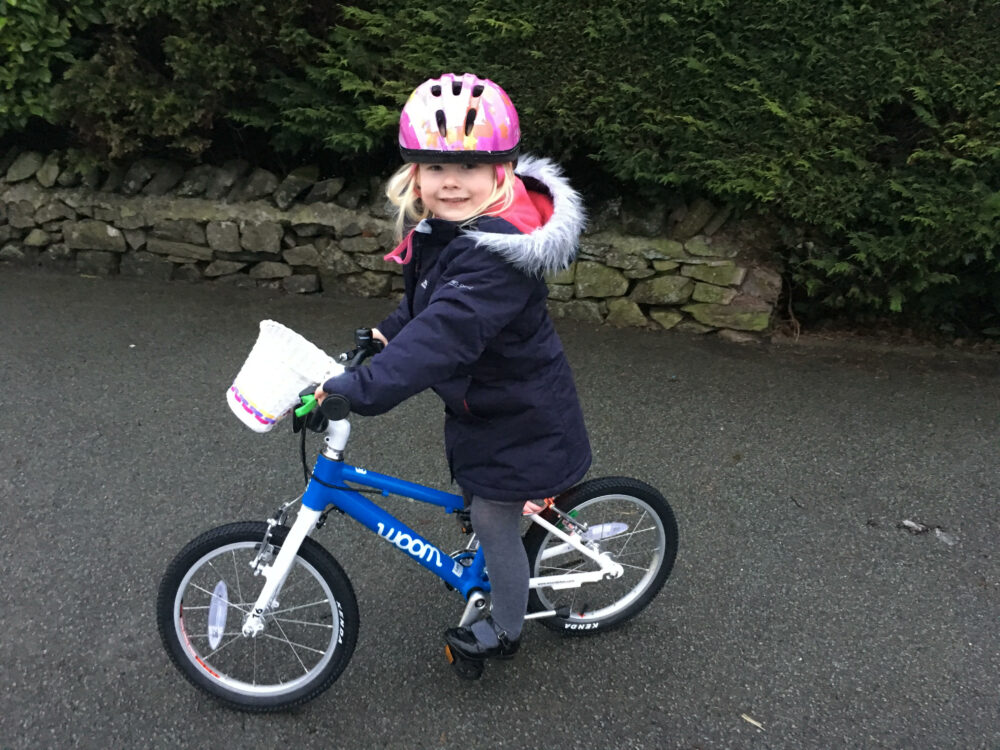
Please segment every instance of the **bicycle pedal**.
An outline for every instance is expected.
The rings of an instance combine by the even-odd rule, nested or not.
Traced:
[[[453,651],[449,645],[445,645],[445,656],[457,674],[464,679],[474,680],[481,678],[484,670],[484,660],[470,660]]]
[[[459,510],[461,511],[456,511],[457,521],[461,534],[469,535],[474,532],[471,521],[471,515],[469,510]]]

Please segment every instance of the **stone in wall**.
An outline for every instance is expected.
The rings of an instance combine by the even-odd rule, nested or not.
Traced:
[[[153,176],[142,189],[143,195],[156,196],[161,196],[166,194],[176,187],[184,175],[184,171],[181,166],[173,162],[156,162]]]
[[[197,282],[203,280],[203,275],[199,267],[193,263],[181,263],[174,267],[171,279],[176,281]]]
[[[234,261],[222,260],[213,260],[204,270],[204,275],[209,278],[232,275],[237,273],[247,267],[246,263]]]
[[[168,241],[155,238],[148,238],[146,246],[148,252],[159,255],[189,260],[211,261],[213,257],[211,249],[203,246],[189,243]]]
[[[684,250],[691,255],[730,258],[735,257],[738,253],[738,249],[722,240],[710,238],[703,235],[698,235],[684,242]]]
[[[138,229],[128,229],[123,232],[128,248],[135,250],[140,250],[145,247],[147,240],[147,235],[145,231]]]
[[[31,202],[23,200],[8,204],[7,209],[8,216],[7,220],[10,226],[16,229],[29,229],[36,226],[35,214],[35,210],[34,206]]]
[[[25,246],[30,247],[43,247],[52,243],[54,239],[49,233],[37,228],[33,228],[22,241]]]
[[[367,297],[379,297],[387,295],[391,289],[391,277],[384,274],[368,271],[364,271],[360,273],[343,276],[337,279],[342,287],[360,296]]]
[[[609,268],[593,261],[581,261],[577,263],[575,277],[575,293],[577,298],[600,297],[598,298],[617,297],[622,295],[628,290],[629,282],[618,269]]]
[[[153,177],[156,167],[156,161],[151,159],[140,159],[132,164],[125,172],[119,188],[122,193],[127,196],[132,196],[139,193]]]
[[[240,235],[237,223],[230,221],[209,221],[206,226],[206,241],[213,250],[229,253],[236,253],[241,250]]]
[[[175,194],[179,197],[185,198],[198,197],[203,195],[207,189],[212,176],[216,172],[216,168],[210,165],[199,165],[194,167],[186,173],[177,187]]]
[[[758,300],[744,299],[727,305],[706,303],[696,303],[687,305],[681,308],[685,312],[689,313],[699,323],[712,327],[733,329],[741,331],[762,331],[768,329],[772,307]]]
[[[250,168],[249,162],[239,159],[235,159],[226,162],[212,172],[208,179],[204,192],[204,197],[209,200],[221,200],[228,194],[232,187]]]
[[[44,163],[45,157],[40,153],[33,151],[28,151],[17,156],[6,172],[6,181],[10,183],[14,183],[29,179],[34,176]]]
[[[772,270],[759,267],[749,269],[740,293],[756,298],[773,305],[778,301],[782,287],[782,280],[780,274]]]
[[[246,221],[240,223],[240,237],[241,247],[250,251],[278,255],[281,251],[282,228],[279,223],[269,221],[257,222]]]
[[[622,226],[627,234],[636,235],[644,237],[656,237],[665,233],[667,212],[665,204],[659,203],[651,203],[636,199],[623,203],[621,214]]]
[[[746,274],[746,268],[738,267],[733,261],[718,261],[701,265],[688,265],[681,269],[681,275],[703,282],[720,286],[737,286],[741,284]]]
[[[671,237],[682,241],[690,239],[702,231],[715,214],[717,209],[712,203],[703,198],[698,198],[688,208],[682,219],[676,223],[671,232]]]
[[[302,194],[313,186],[319,177],[319,170],[317,166],[313,165],[294,169],[278,186],[274,191],[274,201],[277,207],[284,210],[291,206]]]
[[[551,285],[570,285],[575,282],[576,263],[574,262],[567,268],[554,273],[547,274],[545,278],[546,282]]]
[[[734,289],[701,282],[695,284],[691,297],[694,302],[702,302],[727,305],[735,298],[738,292]]]
[[[254,168],[248,176],[234,186],[226,197],[226,201],[230,203],[241,203],[255,201],[272,195],[279,185],[278,177],[266,169]]]
[[[548,298],[552,300],[563,301],[567,301],[573,299],[574,295],[574,288],[572,285],[562,284],[549,284],[548,287],[549,291]]]
[[[304,203],[309,204],[319,202],[327,203],[332,202],[345,186],[345,180],[339,177],[319,181],[315,183],[306,196]]]
[[[315,268],[322,264],[322,259],[319,252],[314,245],[309,244],[292,247],[284,251],[283,256],[284,261],[292,266],[307,266]]]
[[[650,308],[649,317],[663,328],[668,330],[673,328],[684,319],[684,315],[678,310],[674,308]]]
[[[35,176],[41,186],[46,188],[50,188],[54,186],[61,170],[62,155],[57,152],[51,152],[45,159],[43,163],[36,173]]]
[[[201,245],[207,244],[205,228],[198,222],[188,219],[166,220],[154,223],[151,232],[152,236],[159,239]]]
[[[249,273],[251,278],[260,279],[266,279],[283,278],[292,275],[292,270],[287,264],[269,261],[263,261],[250,268]]]
[[[132,252],[122,256],[120,264],[120,273],[125,276],[145,278],[161,281],[170,281],[174,270],[174,264],[161,257],[145,251]]]
[[[76,267],[79,272],[86,275],[107,276],[114,275],[118,270],[120,255],[115,252],[107,252],[92,250],[81,250],[76,255]]]
[[[553,318],[563,318],[592,323],[603,323],[607,313],[607,303],[603,301],[587,300],[574,300],[563,302],[549,300],[548,309]]]
[[[643,327],[649,322],[637,303],[625,298],[617,298],[608,301],[608,313],[606,322],[617,327]]]
[[[67,247],[74,250],[97,251],[110,251],[122,254],[127,248],[123,233],[115,227],[107,223],[94,220],[85,220],[77,222],[66,222],[63,226],[63,239]]]
[[[50,222],[64,219],[77,220],[77,212],[64,202],[60,200],[50,202],[45,203],[35,212],[34,219],[40,224],[46,224]]]
[[[367,254],[376,252],[382,249],[380,242],[375,236],[361,236],[347,237],[339,241],[340,249],[351,254]]]
[[[658,305],[678,305],[687,301],[693,292],[694,284],[691,280],[677,275],[668,274],[649,279],[639,281],[631,295],[631,299],[638,303]]]

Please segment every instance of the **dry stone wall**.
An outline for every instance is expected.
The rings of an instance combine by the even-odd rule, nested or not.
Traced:
[[[350,186],[341,178],[321,179],[316,168],[305,167],[282,177],[240,161],[186,168],[169,161],[142,159],[124,168],[82,170],[66,164],[64,154],[22,151],[15,147],[0,157],[0,266],[26,264],[84,274],[116,275],[282,289],[290,293],[345,293],[373,297],[401,295],[402,267],[382,259],[393,246],[392,225],[378,179]],[[672,211],[672,226],[661,209],[630,217],[628,211],[600,209],[596,229],[583,237],[577,262],[564,272],[547,277],[552,316],[613,325],[719,333],[736,338],[768,329],[781,286],[781,275],[721,229],[729,213],[701,200]]]

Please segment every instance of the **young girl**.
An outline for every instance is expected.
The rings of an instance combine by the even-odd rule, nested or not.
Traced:
[[[405,296],[395,311],[373,332],[386,346],[367,366],[326,381],[315,391],[319,401],[332,392],[345,396],[356,414],[373,415],[385,412],[414,394],[431,387],[445,403],[445,448],[453,477],[471,503],[471,522],[483,549],[491,585],[491,615],[469,627],[448,629],[444,640],[468,659],[510,658],[518,649],[528,597],[529,568],[518,530],[525,501],[553,496],[575,484],[591,466],[591,452],[572,375],[547,311],[545,273],[565,269],[573,261],[584,220],[580,199],[551,162],[523,157],[515,174],[520,135],[517,113],[505,92],[493,82],[470,75],[447,74],[420,85],[403,106],[398,141],[406,165],[389,181],[387,196],[398,207],[397,232],[402,243],[385,258],[404,264]],[[416,225],[402,238],[404,227]]]

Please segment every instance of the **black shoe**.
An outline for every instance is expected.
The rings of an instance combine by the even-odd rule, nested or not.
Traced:
[[[490,658],[509,659],[513,658],[520,646],[520,640],[510,640],[504,631],[497,630],[499,645],[492,647],[488,647],[482,644],[475,636],[471,627],[459,627],[446,630],[444,636],[447,645],[465,659],[480,661]]]

